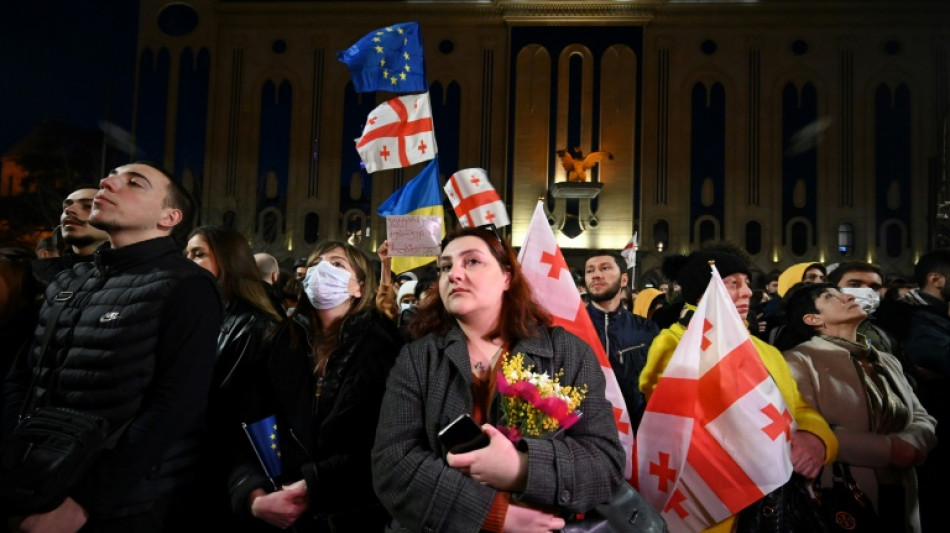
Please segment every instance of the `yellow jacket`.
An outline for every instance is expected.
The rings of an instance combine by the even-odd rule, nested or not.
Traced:
[[[831,464],[837,456],[838,442],[833,432],[822,415],[802,398],[796,383],[782,354],[776,348],[753,336],[751,338],[755,348],[780,391],[798,425],[798,430],[812,433],[824,442],[826,450],[824,465]],[[670,328],[662,330],[651,345],[645,366],[640,375],[639,387],[648,401],[673,353],[685,331],[685,327],[679,323],[674,323]],[[735,519],[731,517],[704,531],[720,533],[732,531]],[[696,309],[692,305],[687,308]]]

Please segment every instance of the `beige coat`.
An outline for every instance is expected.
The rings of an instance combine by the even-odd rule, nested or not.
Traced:
[[[908,531],[920,532],[916,476],[914,468],[889,469],[891,437],[901,438],[921,450],[929,451],[936,443],[935,430],[936,420],[926,412],[904,376],[899,361],[891,354],[880,352],[881,362],[893,377],[901,397],[909,410],[909,422],[903,430],[892,434],[876,434],[869,430],[870,424],[864,384],[851,360],[848,350],[818,336],[783,353],[798,385],[801,395],[819,411],[833,427],[839,442],[838,461],[850,464],[855,481],[877,507],[878,488],[877,474],[889,470],[903,481],[906,495],[905,507],[908,511]],[[823,486],[831,486],[831,468],[824,468],[821,481]]]

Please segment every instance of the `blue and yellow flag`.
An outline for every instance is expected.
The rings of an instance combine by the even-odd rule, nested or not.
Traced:
[[[383,217],[394,215],[432,215],[444,217],[439,176],[438,158],[436,157],[415,177],[398,189],[377,208],[377,214]],[[405,257],[397,256],[392,259],[392,270],[396,274],[411,270],[434,260],[434,257]],[[441,230],[444,237],[444,222]]]
[[[421,92],[428,90],[424,70],[423,53],[418,22],[405,22],[378,29],[369,33],[348,49],[337,54],[338,60],[346,64],[349,69],[356,92],[371,92],[380,90],[398,93]]]
[[[267,476],[276,487],[275,479],[279,477],[282,472],[280,447],[275,414],[253,423],[242,425]]]

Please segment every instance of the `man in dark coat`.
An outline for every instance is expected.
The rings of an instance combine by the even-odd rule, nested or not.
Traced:
[[[114,447],[98,457],[75,487],[71,487],[62,503],[49,511],[30,514],[10,508],[10,502],[3,502],[5,514],[20,515],[12,519],[12,527],[35,531],[63,532],[176,531],[187,530],[185,502],[196,466],[221,321],[221,304],[214,278],[205,270],[185,258],[171,233],[192,217],[193,207],[188,194],[168,173],[146,162],[121,166],[102,179],[93,200],[88,223],[108,233],[110,241],[97,248],[93,263],[79,263],[57,274],[46,293],[32,349],[9,374],[5,384],[6,406],[4,434],[12,429],[12,422],[25,404],[27,412],[37,404],[65,407],[107,419],[111,431],[120,430]],[[50,311],[58,296],[68,301],[53,324]],[[30,384],[36,366],[46,369],[37,375],[48,376],[39,388]],[[43,358],[42,340],[47,327],[55,328]]]
[[[607,354],[623,395],[634,431],[636,431],[645,409],[645,400],[639,389],[639,375],[644,366],[650,345],[659,331],[657,324],[650,320],[633,314],[621,304],[622,299],[621,288],[628,285],[628,275],[624,269],[625,259],[616,251],[596,251],[587,256],[585,263],[585,283],[590,302],[586,307]]]
[[[933,250],[919,258],[914,273],[919,289],[909,292],[892,307],[904,307],[898,310],[890,309],[882,323],[884,327],[895,326],[895,330],[903,334],[905,357],[913,364],[917,383],[917,395],[928,412],[937,419],[937,442],[950,442],[946,428],[950,421],[950,333],[950,317],[947,312],[950,301],[950,249]],[[918,470],[918,480],[922,531],[945,531],[950,524],[944,509],[945,505],[941,496],[946,480],[948,452],[938,445],[928,456],[927,460]]]

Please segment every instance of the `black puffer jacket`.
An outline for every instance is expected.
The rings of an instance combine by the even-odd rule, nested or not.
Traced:
[[[199,435],[203,427],[218,331],[221,323],[221,305],[216,284],[208,272],[182,257],[178,244],[166,236],[114,249],[107,243],[96,251],[94,263],[82,263],[59,273],[47,292],[30,359],[7,378],[8,409],[19,409],[29,387],[32,367],[40,360],[40,340],[45,332],[50,306],[57,294],[90,269],[97,269],[60,313],[43,368],[49,368],[57,357],[61,361],[46,395],[50,404],[68,407],[106,417],[114,429],[131,420],[115,448],[103,453],[71,496],[93,515],[133,514],[163,496],[175,493],[193,478],[198,458]]]
[[[245,396],[246,422],[252,422],[276,413],[281,454],[282,474],[277,482],[285,485],[306,478],[310,508],[295,524],[296,531],[380,531],[388,517],[373,492],[370,457],[387,377],[403,343],[402,338],[394,323],[373,309],[344,319],[337,348],[328,359],[321,396],[316,396],[310,329],[307,319],[299,314],[281,324],[268,339],[253,382],[241,389],[249,392]],[[245,439],[237,452],[247,459],[232,469],[230,491],[235,513],[247,515],[247,498],[253,490],[270,486]]]

